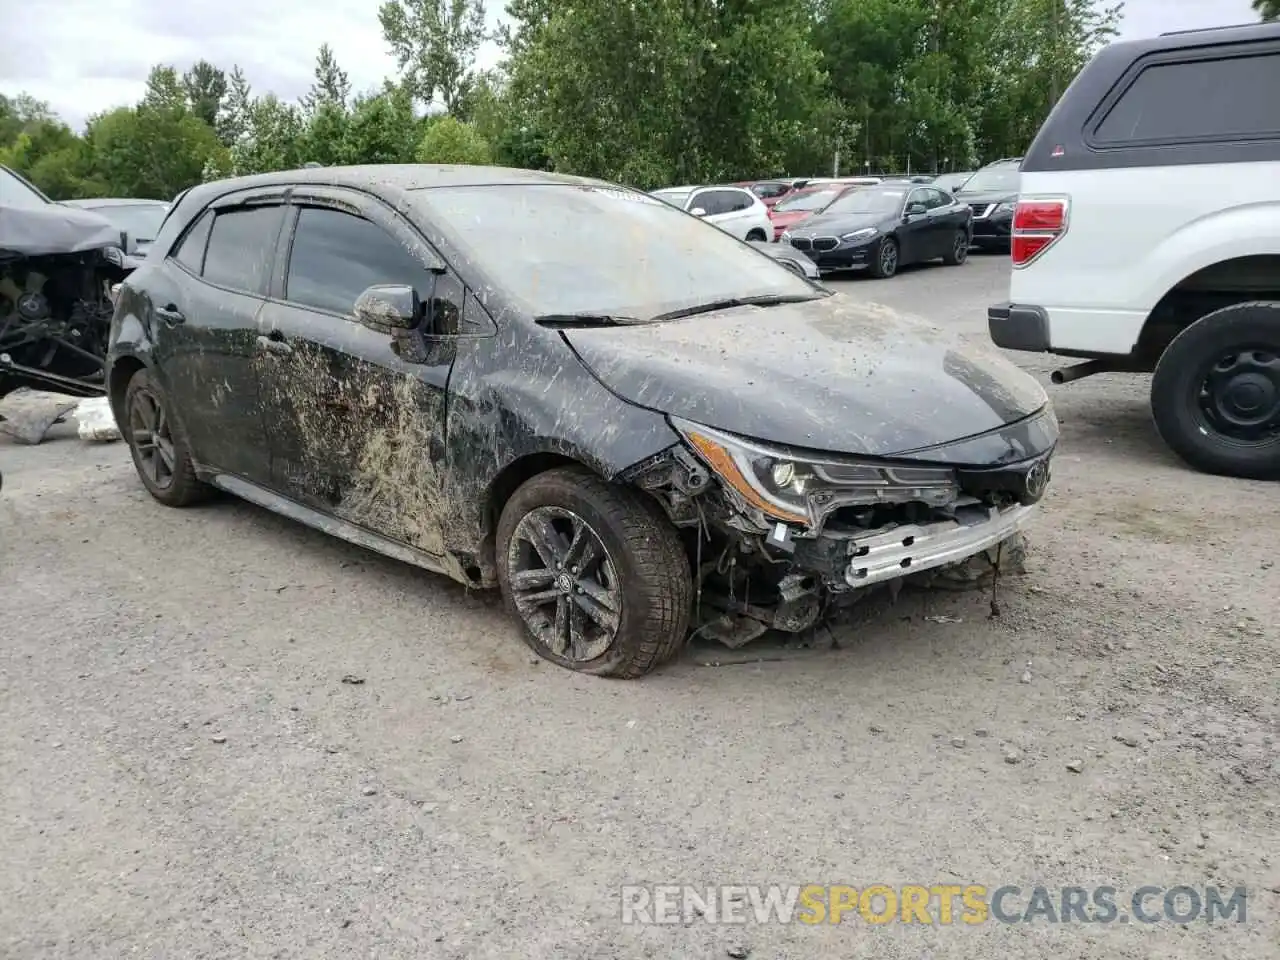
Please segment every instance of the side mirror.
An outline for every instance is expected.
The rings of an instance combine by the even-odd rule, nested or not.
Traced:
[[[909,216],[923,215],[928,211],[924,203],[911,203],[906,210],[906,215]]]
[[[694,207],[689,211],[693,216],[698,217],[702,217],[706,216],[706,210],[701,207]]]
[[[420,300],[414,288],[406,285],[374,285],[365,290],[356,300],[353,312],[356,320],[363,325],[380,332],[392,332],[399,329],[410,329],[416,326],[420,315]]]

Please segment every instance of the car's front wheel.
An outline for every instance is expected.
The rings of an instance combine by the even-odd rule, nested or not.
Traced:
[[[142,483],[154,498],[167,506],[181,507],[203,500],[211,489],[197,478],[189,445],[174,417],[167,395],[146,369],[140,369],[131,378],[126,388],[124,403],[125,422],[120,425]]]
[[[688,632],[692,589],[690,566],[676,531],[654,502],[635,491],[604,481],[583,468],[562,468],[543,473],[522,484],[504,507],[498,524],[496,550],[499,584],[507,604],[522,622],[524,639],[537,654],[567,669],[598,675],[628,678],[640,677],[676,654]]]
[[[1254,479],[1280,479],[1280,302],[1252,302],[1233,305],[1206,315],[1182,331],[1163,352],[1154,371],[1151,390],[1152,414],[1160,434],[1168,446],[1191,466],[1204,472]]]
[[[896,274],[899,264],[899,250],[897,242],[891,237],[887,237],[882,240],[874,254],[871,270],[872,275],[877,278],[891,278]]]

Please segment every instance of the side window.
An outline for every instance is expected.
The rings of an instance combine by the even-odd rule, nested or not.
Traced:
[[[695,208],[702,208],[708,216],[725,212],[718,200],[719,191],[707,190],[693,195],[688,205],[687,209],[691,211]]]
[[[779,196],[788,191],[785,184],[772,183],[765,183],[757,184],[752,188],[754,193],[761,198],[771,198]]]
[[[190,229],[178,247],[174,255],[174,259],[198,276],[202,271],[206,247],[214,217],[213,211],[205,211]]]
[[[935,209],[943,207],[949,204],[950,200],[947,196],[937,189],[930,188],[924,191],[926,197],[925,202],[928,209]]]
[[[1275,94],[1280,87],[1280,52],[1267,54],[1150,65],[1142,70],[1093,131],[1093,140],[1101,146],[1150,141],[1175,143],[1250,138],[1280,138],[1280,98]]]
[[[917,189],[911,192],[908,197],[904,211],[909,208],[912,204],[924,204],[928,207],[928,202],[927,191]]]
[[[745,191],[737,190],[732,191],[722,191],[724,198],[724,204],[726,208],[726,212],[738,212],[749,209],[754,205],[752,196]]]
[[[350,213],[322,207],[304,207],[300,211],[290,256],[285,296],[292,302],[349,316],[357,298],[371,285],[402,284],[411,286],[422,295],[430,288],[431,278],[427,267],[409,252],[401,242],[372,222]]]
[[[209,282],[263,296],[268,292],[272,266],[284,209],[281,205],[270,205],[218,211],[213,222],[204,263],[203,276]]]

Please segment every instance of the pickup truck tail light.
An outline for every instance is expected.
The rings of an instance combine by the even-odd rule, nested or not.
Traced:
[[[1035,198],[1019,199],[1014,211],[1011,246],[1013,267],[1024,267],[1040,257],[1050,247],[1065,234],[1068,226],[1070,202],[1067,197],[1053,198]]]

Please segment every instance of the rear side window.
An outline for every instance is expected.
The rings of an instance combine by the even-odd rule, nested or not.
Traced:
[[[1280,137],[1280,51],[1259,55],[1155,64],[1144,68],[1094,130],[1093,141],[1100,145],[1117,145],[1138,143],[1183,143]]]
[[[263,296],[268,292],[273,259],[283,215],[283,206],[271,205],[218,211],[213,223],[204,263],[203,276],[209,282]]]
[[[430,287],[430,271],[404,245],[376,224],[350,213],[319,207],[304,207],[300,212],[291,252],[286,287],[286,299],[302,305],[346,315],[351,314],[357,298],[370,286],[387,284],[410,285],[423,296]]]
[[[198,275],[202,272],[206,247],[214,216],[213,211],[206,211],[190,229],[174,254],[176,260],[192,272]]]

